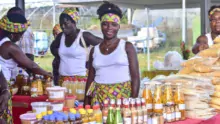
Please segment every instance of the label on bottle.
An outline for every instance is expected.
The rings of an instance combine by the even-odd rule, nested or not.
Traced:
[[[139,121],[137,119],[139,118],[137,116],[133,116],[132,119],[132,123],[135,124]]]
[[[169,120],[167,121],[172,120],[172,113],[168,114],[166,114],[166,120]]]
[[[23,86],[23,90],[25,91],[29,91],[30,87],[28,86]]]
[[[148,104],[146,105],[147,109],[152,109],[152,104]]]
[[[87,124],[96,124],[96,122],[94,121],[90,122]]]
[[[146,124],[148,120],[148,116],[146,115],[144,115],[144,123]]]
[[[125,117],[123,118],[124,124],[131,124],[132,120],[131,117]]]
[[[179,110],[185,110],[185,104],[179,104]]]
[[[69,94],[72,94],[72,89],[69,89]]]
[[[62,91],[50,91],[49,93],[49,97],[52,98],[64,98],[64,92]]]
[[[85,91],[81,89],[77,89],[76,92],[79,94],[84,94]]]
[[[175,112],[173,112],[172,115],[172,120],[175,119]]]
[[[107,123],[107,116],[103,116],[103,123]]]
[[[154,105],[155,109],[163,109],[163,104],[156,104]]]
[[[138,116],[138,123],[142,124],[143,122],[143,116]]]
[[[166,113],[163,113],[164,120],[165,118],[166,120],[166,115],[167,117]]]
[[[31,88],[31,92],[37,92],[37,88]]]
[[[180,112],[177,112],[176,111],[175,116],[177,119],[181,118],[181,113]]]
[[[157,117],[153,117],[152,120],[152,124],[159,124],[158,119]]]
[[[152,118],[148,118],[147,124],[152,124]]]

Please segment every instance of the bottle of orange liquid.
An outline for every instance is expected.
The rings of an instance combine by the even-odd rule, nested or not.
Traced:
[[[163,103],[167,105],[173,105],[174,104],[173,95],[172,88],[171,87],[171,83],[165,83],[165,87],[163,95]]]
[[[152,105],[153,101],[151,89],[149,84],[145,84],[145,87],[142,94],[142,97],[145,98],[146,105],[148,112],[148,113],[152,112]]]
[[[163,108],[162,93],[162,86],[160,82],[159,82],[155,84],[155,88],[153,102],[154,106],[153,104],[153,112],[157,114],[162,114],[163,112]]]
[[[177,87],[175,92],[174,95],[174,101],[177,106],[178,104],[179,111],[181,114],[180,120],[184,120],[185,118],[185,104],[184,95],[181,91],[181,88],[182,84],[181,83],[177,83]]]

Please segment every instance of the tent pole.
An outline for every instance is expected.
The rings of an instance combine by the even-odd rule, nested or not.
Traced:
[[[131,23],[132,17],[131,19],[132,15],[131,8],[128,8],[127,11],[128,24],[132,24]]]
[[[182,41],[185,42],[186,42],[186,0],[182,0]]]
[[[55,26],[56,22],[56,7],[55,9],[56,5],[54,1],[53,3],[53,26]]]
[[[150,40],[150,38],[149,34],[150,36],[149,23],[149,8],[146,8],[147,12],[147,37],[145,44],[144,42],[145,45],[143,46],[146,46],[146,42],[147,42],[147,63],[148,65],[147,66],[149,72],[150,70],[150,45],[149,47],[150,43],[149,44]],[[145,47],[144,48],[145,50]]]

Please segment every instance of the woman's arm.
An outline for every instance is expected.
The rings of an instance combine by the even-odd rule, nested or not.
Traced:
[[[0,112],[4,112],[2,111],[5,110],[7,108],[7,104],[10,97],[10,94],[8,90],[8,85],[6,79],[5,79],[3,74],[0,69]]]
[[[85,94],[84,105],[91,104],[91,102],[90,97],[86,95],[89,88],[91,84],[94,80],[95,76],[95,70],[92,64],[93,63],[93,59],[94,47],[93,47],[90,53],[89,60],[89,72],[86,85],[85,90]]]
[[[104,40],[102,39],[101,38],[96,36],[89,32],[83,32],[83,36],[85,41],[88,46],[90,45],[94,46],[98,44]]]
[[[19,65],[30,70],[34,73],[46,76],[50,76],[50,77],[52,76],[51,73],[49,73],[40,68],[36,63],[32,61],[28,58],[27,57],[16,45],[12,44],[8,45],[10,44],[6,44],[10,50],[9,49],[9,54],[13,59],[13,60],[17,62],[18,64]]]
[[[132,89],[131,97],[135,98],[138,97],[139,90],[140,86],[140,82],[139,67],[137,56],[137,54],[134,47],[132,43],[128,42],[126,42],[126,49],[125,47],[127,54],[129,63],[129,67],[131,79],[131,91]]]
[[[51,53],[56,57],[60,55],[58,55],[58,51],[60,44],[60,42],[62,34],[61,32],[60,35],[59,33],[53,42],[52,42],[50,47]]]

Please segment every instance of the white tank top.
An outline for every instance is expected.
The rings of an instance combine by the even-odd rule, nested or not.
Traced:
[[[213,45],[214,43],[214,42],[211,36],[211,33],[207,33],[206,36],[208,40],[208,43],[209,47]]]
[[[7,59],[9,60],[4,59],[1,55],[0,58],[0,64],[2,67],[2,71],[6,80],[9,81],[10,81],[11,78],[15,78],[16,77],[12,77],[13,70],[17,68],[17,63],[12,59]],[[0,46],[6,42],[10,42],[10,39],[7,37],[3,38],[0,42]]]
[[[95,46],[94,50],[93,59],[93,67],[94,67],[96,72],[95,77],[95,82],[102,84],[112,84],[121,83],[126,81],[130,81],[131,78],[130,77],[129,64],[127,54],[125,49],[126,41],[122,40],[120,40],[119,44],[113,52],[107,55],[102,54],[100,50],[100,44],[96,46]]]
[[[59,50],[60,61],[59,72],[61,76],[74,76],[76,75],[81,76],[85,76],[86,74],[86,60],[87,54],[85,48],[83,48],[80,44],[80,38],[83,32],[81,29],[77,37],[70,47],[66,47],[65,42],[65,35],[63,34],[61,38]]]

